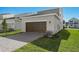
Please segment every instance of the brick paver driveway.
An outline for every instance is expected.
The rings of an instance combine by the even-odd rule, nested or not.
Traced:
[[[29,42],[30,42],[34,40],[43,36],[45,34],[43,33],[39,33],[31,32],[28,32],[24,33],[20,33],[15,35],[4,37],[0,37],[0,51],[3,52],[8,52],[16,50],[16,49],[21,47],[28,43]]]

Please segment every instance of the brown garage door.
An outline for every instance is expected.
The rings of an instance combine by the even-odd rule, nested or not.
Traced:
[[[26,24],[26,32],[46,32],[46,22],[29,22],[27,23]]]

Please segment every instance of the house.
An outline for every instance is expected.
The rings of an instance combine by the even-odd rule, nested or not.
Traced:
[[[53,33],[54,34],[58,32],[63,29],[63,19],[62,8],[52,8],[54,9],[40,11],[38,12],[33,13],[29,14],[26,13],[17,15],[15,17],[20,19],[17,19],[21,21],[19,22],[17,22],[16,25],[16,29],[20,29],[24,32],[48,32],[49,31]]]
[[[3,19],[7,19],[7,23],[9,28],[18,29],[22,30],[24,32],[50,32],[54,34],[58,32],[63,29],[63,19],[62,8],[52,8],[52,9],[40,11],[33,13],[27,13],[12,15],[14,14],[1,14],[0,17],[0,28],[3,28],[1,27],[2,25],[1,24],[3,20]]]
[[[79,28],[79,19],[75,18],[71,18],[68,22],[70,28]]]
[[[15,23],[14,16],[15,15],[6,13],[4,14],[0,14],[0,30],[2,30],[2,25],[3,19],[6,19],[7,25],[8,23],[8,28],[15,28]]]

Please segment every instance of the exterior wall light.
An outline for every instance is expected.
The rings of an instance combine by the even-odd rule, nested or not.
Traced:
[[[48,22],[51,23],[51,21]]]

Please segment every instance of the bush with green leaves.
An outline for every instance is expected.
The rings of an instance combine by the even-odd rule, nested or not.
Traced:
[[[2,23],[2,26],[3,32],[7,32],[8,28],[7,26],[6,19],[4,19]]]

